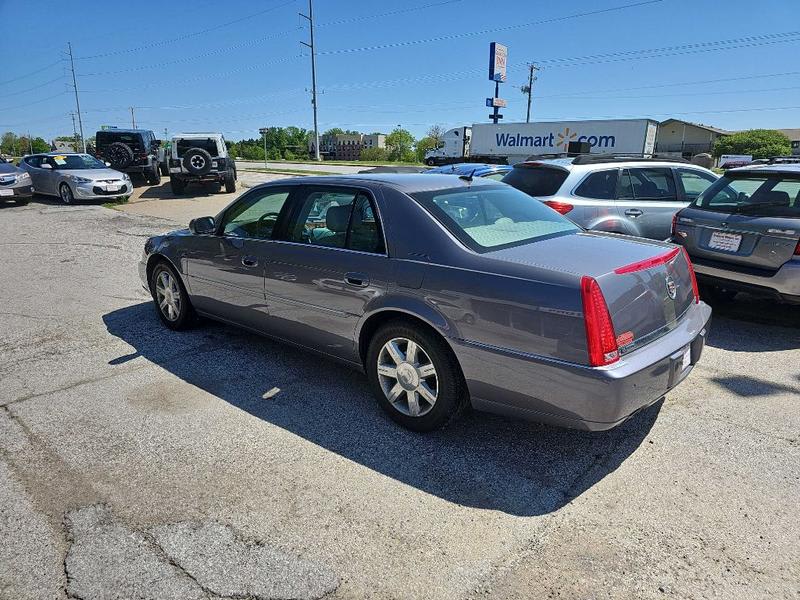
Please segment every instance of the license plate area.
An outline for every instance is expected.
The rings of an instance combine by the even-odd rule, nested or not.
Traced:
[[[14,193],[13,189],[0,189],[0,196],[10,196],[14,194]]]
[[[105,185],[105,190],[110,192],[115,191],[119,191],[122,187],[119,185]]]
[[[709,249],[725,251],[726,252],[738,252],[742,241],[742,235],[725,232],[716,231],[711,234],[708,244]]]

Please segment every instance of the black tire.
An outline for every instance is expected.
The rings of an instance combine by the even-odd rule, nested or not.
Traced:
[[[226,193],[234,193],[236,190],[236,182],[234,172],[229,169],[226,173],[224,180],[225,189]]]
[[[468,393],[461,369],[454,355],[443,339],[431,330],[406,320],[390,321],[378,329],[370,341],[366,357],[366,372],[374,394],[379,404],[395,422],[409,429],[420,432],[428,432],[444,427],[461,413],[468,403]],[[428,390],[435,391],[435,401],[432,405],[419,394],[417,408],[420,416],[411,416],[411,403],[405,398],[407,388],[403,388],[394,404],[388,398],[385,388],[395,388],[409,382],[400,383],[404,376],[399,372],[396,378],[379,376],[378,369],[379,361],[383,362],[384,345],[395,339],[413,341],[422,352],[417,354],[419,360],[415,365],[431,363],[435,369],[435,374],[430,378],[416,380],[428,382]],[[396,385],[391,385],[391,381],[396,381]],[[402,341],[399,346],[402,354]]]
[[[149,184],[154,185],[159,185],[161,178],[161,174],[157,163],[154,162],[148,172],[146,172],[146,178]]]
[[[176,177],[170,177],[170,182],[172,193],[175,195],[180,195],[184,193],[185,187],[185,183],[180,179]]]
[[[16,200],[15,198],[15,203],[19,206],[23,206],[27,205],[30,201],[30,198],[17,198]]]
[[[59,197],[63,204],[70,205],[74,203],[74,195],[70,187],[67,183],[61,183],[59,186]]]
[[[156,311],[163,324],[171,330],[183,330],[190,327],[194,318],[194,312],[190,299],[181,279],[170,264],[162,259],[152,270],[149,283],[151,293]],[[170,289],[169,298],[179,297],[179,301],[175,305],[168,301],[163,308],[159,304],[165,300],[160,297],[162,289]],[[161,280],[162,274],[167,275]]]
[[[163,161],[165,162],[161,162],[159,166],[161,175],[164,176],[169,176],[169,166],[167,161]]]
[[[113,169],[122,170],[126,168],[132,164],[134,160],[134,153],[131,147],[122,142],[115,142],[110,144],[105,153],[107,159]]]
[[[424,161],[426,165],[431,166],[431,167],[435,165],[435,161],[434,160],[429,158]]]
[[[212,158],[209,152],[201,148],[191,148],[184,154],[183,161],[183,165],[190,174],[195,175],[205,175],[212,169]]]

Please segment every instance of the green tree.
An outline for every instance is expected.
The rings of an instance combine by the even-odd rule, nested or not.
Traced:
[[[48,152],[50,148],[50,144],[40,137],[36,137],[32,139],[33,153],[43,153]]]
[[[432,136],[428,135],[417,141],[415,149],[415,155],[417,162],[423,162],[427,151],[436,148],[439,141],[438,139]]]
[[[791,143],[788,137],[779,131],[764,129],[754,129],[740,132],[719,138],[715,143],[713,152],[716,157],[726,154],[752,155],[754,159],[791,154]]]
[[[322,134],[323,135],[341,135],[345,133],[346,132],[342,129],[338,127],[334,127],[330,129],[329,129]]]
[[[4,133],[0,139],[0,151],[4,154],[12,155],[16,155],[18,143],[18,137],[14,133],[9,131]]]
[[[385,144],[388,151],[389,159],[393,161],[414,162],[415,156],[413,151],[415,140],[412,134],[407,130],[400,128],[396,128],[386,136]]]
[[[370,147],[361,149],[360,158],[361,161],[378,162],[388,161],[388,151],[384,148],[373,147],[369,148]]]

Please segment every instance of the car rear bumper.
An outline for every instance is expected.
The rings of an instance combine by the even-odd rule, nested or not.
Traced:
[[[733,289],[765,295],[775,296],[789,301],[800,302],[800,257],[796,257],[783,265],[780,269],[769,276],[750,273],[708,265],[699,260],[693,262],[694,269],[701,282],[724,286]]]
[[[687,377],[701,356],[710,324],[711,308],[703,302],[691,307],[676,328],[655,341],[623,357],[618,363],[606,368],[594,368],[467,342],[455,343],[454,349],[464,372],[474,408],[571,428],[591,430],[605,430],[615,427],[640,410],[656,402]],[[690,351],[690,365],[683,369],[683,356],[686,349]]]

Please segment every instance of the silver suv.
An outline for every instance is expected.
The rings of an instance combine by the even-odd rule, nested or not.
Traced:
[[[768,296],[800,305],[800,164],[752,165],[730,170],[688,207],[677,214],[674,225],[673,241],[684,246],[692,258],[699,281],[706,285],[712,301],[730,300],[739,291]]]
[[[717,176],[711,171],[679,159],[649,159],[587,155],[577,157],[526,161],[515,165],[502,181],[538,199],[587,229],[611,232],[662,240],[670,237],[672,220],[676,212],[698,197],[706,188],[717,180]]]

